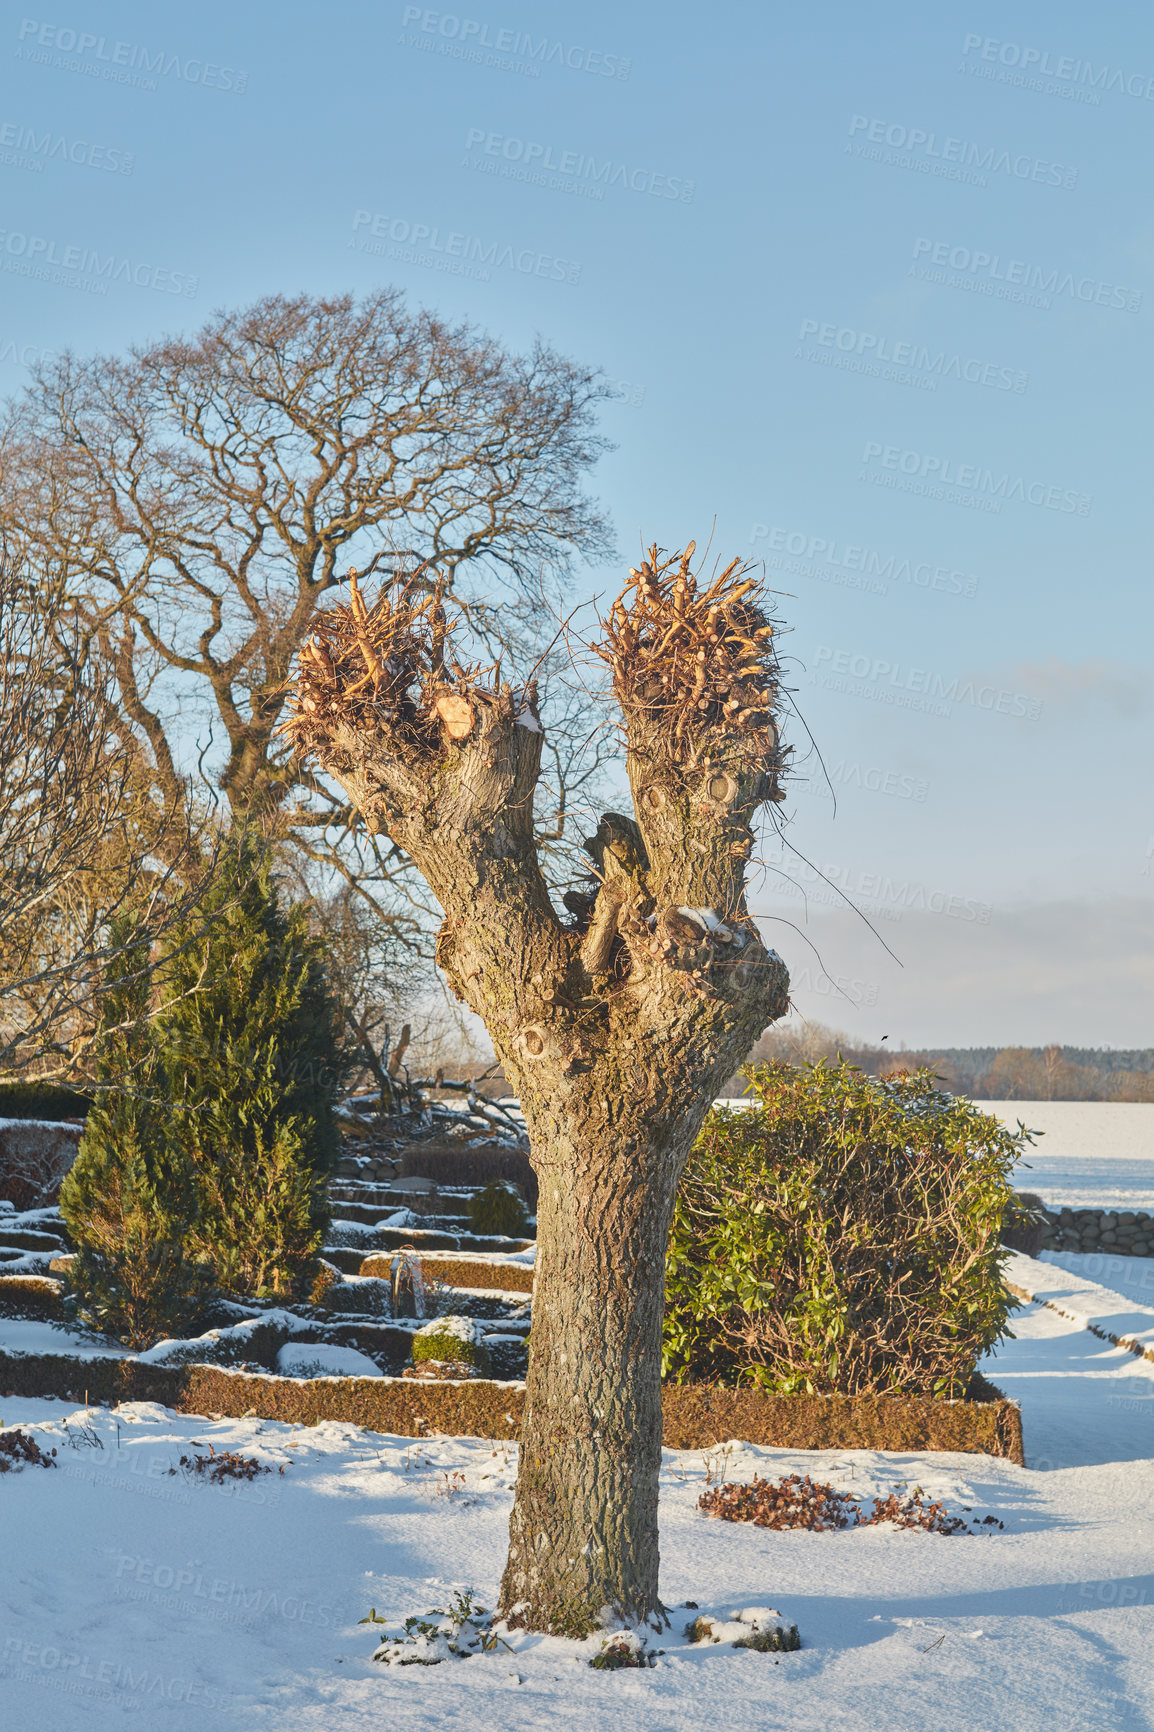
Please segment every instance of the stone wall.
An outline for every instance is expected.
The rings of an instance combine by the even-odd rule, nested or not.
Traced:
[[[1092,1208],[1049,1210],[1034,1194],[1018,1193],[1003,1236],[1006,1243],[1030,1256],[1044,1250],[1084,1253],[1107,1252],[1113,1255],[1154,1256],[1154,1214],[1140,1211],[1105,1211]]]

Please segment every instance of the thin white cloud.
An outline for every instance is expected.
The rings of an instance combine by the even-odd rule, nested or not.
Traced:
[[[1009,671],[1014,683],[1042,700],[1045,712],[1066,714],[1081,713],[1100,704],[1112,710],[1124,721],[1136,720],[1148,710],[1154,685],[1154,669],[1100,657],[1074,662],[1053,656],[1040,661],[1015,664]]]

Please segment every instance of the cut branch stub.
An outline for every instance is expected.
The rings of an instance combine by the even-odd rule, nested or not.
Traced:
[[[435,695],[433,705],[451,739],[458,740],[468,737],[475,724],[475,711],[472,704],[458,692],[446,691]]]
[[[727,806],[738,796],[739,786],[737,779],[725,772],[714,772],[708,779],[705,786],[705,792],[710,800],[721,806]]]
[[[635,820],[617,813],[606,813],[602,817],[593,836],[585,839],[583,846],[594,862],[601,882],[580,953],[582,965],[590,976],[604,975],[610,971],[615,943],[628,909],[634,914],[647,913],[652,904],[647,883],[649,860],[640,827]]]

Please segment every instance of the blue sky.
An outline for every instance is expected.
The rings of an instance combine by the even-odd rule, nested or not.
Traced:
[[[1150,1044],[1154,807],[1151,797],[1150,375],[1154,277],[1149,194],[1154,153],[1154,17],[1145,5],[880,5],[581,6],[469,0],[459,13],[404,5],[165,9],[74,0],[68,12],[1,12],[0,390],[15,391],[38,350],[123,348],[272,291],[368,290],[388,281],[450,316],[467,315],[514,347],[544,338],[620,383],[603,425],[617,446],[594,478],[628,557],[642,538],[704,544],[766,560],[785,621],[795,697],[836,785],[836,814],[812,755],[799,765],[783,848],[769,839],[754,901],[795,974],[795,999],[805,1015],[891,1042]],[[131,263],[101,296],[73,265],[48,282],[21,275],[34,238],[38,260],[81,248]],[[606,592],[618,579],[618,568],[581,573],[577,594]],[[832,895],[817,868],[860,903],[878,936]]]

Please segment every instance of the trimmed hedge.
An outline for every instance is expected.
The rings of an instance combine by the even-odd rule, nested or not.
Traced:
[[[0,1315],[24,1319],[57,1321],[61,1319],[63,1315],[61,1282],[44,1276],[21,1275],[7,1276],[0,1275]]]
[[[457,1363],[472,1367],[481,1376],[489,1378],[492,1370],[489,1352],[482,1339],[479,1325],[471,1318],[443,1316],[430,1321],[415,1332],[411,1339],[411,1356],[414,1367],[426,1362]]]
[[[423,1383],[397,1378],[352,1378],[301,1380],[244,1374],[204,1365],[169,1367],[115,1359],[82,1360],[65,1355],[0,1355],[0,1392],[33,1398],[51,1395],[112,1405],[119,1401],[155,1401],[186,1414],[242,1417],[249,1414],[286,1423],[308,1425],[335,1420],[389,1435],[418,1436],[439,1432],[449,1435],[516,1439],[526,1399],[524,1385],[480,1380]],[[703,1449],[733,1439],[767,1447],[792,1450],[849,1449],[985,1453],[1025,1464],[1020,1410],[979,1379],[978,1400],[944,1403],[927,1397],[871,1396],[860,1398],[768,1395],[756,1390],[687,1385],[663,1388],[664,1445],[675,1449]]]
[[[525,1197],[531,1212],[535,1212],[538,1198],[538,1182],[527,1152],[499,1144],[479,1145],[428,1142],[412,1144],[403,1151],[401,1159],[402,1175],[428,1177],[441,1187],[485,1186],[495,1180],[507,1180],[517,1185]]]
[[[0,1118],[50,1121],[81,1120],[85,1118],[94,1098],[91,1094],[62,1087],[51,1083],[27,1082],[0,1085]]]
[[[438,1257],[434,1255],[419,1257],[422,1273],[426,1281],[438,1280],[451,1287],[497,1291],[532,1293],[534,1269],[523,1265],[486,1263],[472,1260],[467,1257]],[[359,1272],[363,1275],[389,1279],[393,1254],[370,1254],[364,1258]]]
[[[863,1396],[771,1395],[748,1387],[735,1389],[704,1385],[666,1386],[663,1390],[664,1446],[679,1449],[701,1449],[732,1438],[769,1447],[794,1450],[845,1449],[979,1453],[1001,1456],[1025,1466],[1020,1410],[989,1385],[986,1399],[948,1402],[924,1396],[867,1395]]]

